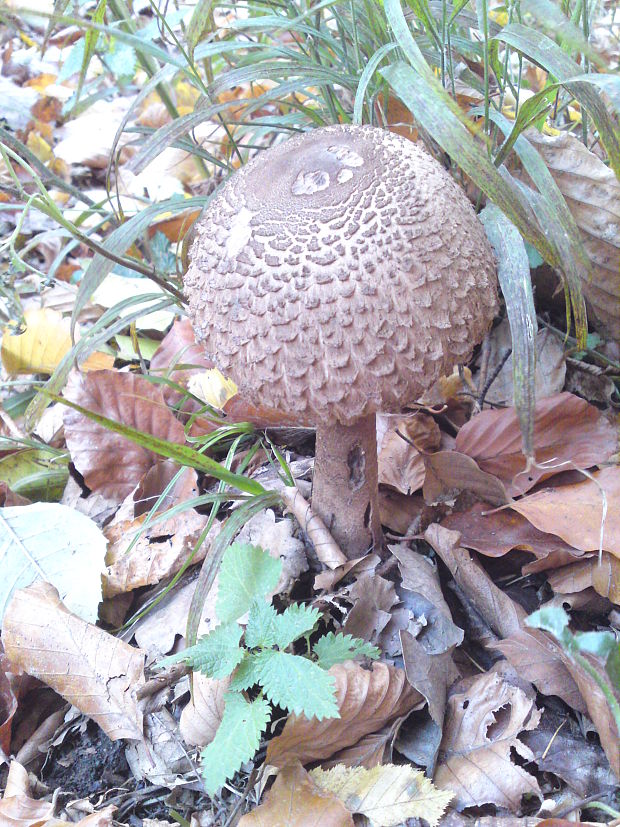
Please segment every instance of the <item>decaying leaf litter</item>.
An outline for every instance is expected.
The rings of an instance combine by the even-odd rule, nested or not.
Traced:
[[[503,8],[442,10],[387,2],[367,17],[350,4],[323,9],[286,27],[271,7],[231,10],[205,3],[173,10],[100,3],[50,25],[13,7],[3,17],[2,87],[6,102],[0,184],[4,313],[0,541],[3,564],[0,742],[4,788],[0,809],[6,823],[257,825],[452,823],[483,817],[523,825],[563,817],[611,822],[619,818],[620,738],[620,534],[618,453],[619,185],[616,75],[618,56],[613,10],[602,4],[583,30],[561,17],[577,61],[563,57],[535,3],[519,21]],[[178,299],[190,246],[181,241],[218,184],[282,133],[351,120],[385,126],[436,155],[478,208],[498,260],[503,302],[490,332],[467,365],[453,365],[414,398],[379,408],[376,421],[378,505],[385,543],[357,553],[336,542],[313,497],[314,421],[297,420],[241,373],[234,382],[201,344]],[[449,95],[487,130],[501,176],[449,107]],[[576,322],[568,331],[557,271],[569,285]],[[580,324],[579,281],[589,308],[590,333]],[[454,63],[474,29],[476,46],[459,66]],[[357,158],[333,152],[349,179]],[[531,268],[537,302],[527,288]],[[314,53],[299,48],[310,36]]]

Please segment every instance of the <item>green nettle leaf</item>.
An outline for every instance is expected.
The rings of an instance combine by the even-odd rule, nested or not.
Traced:
[[[218,595],[216,606],[217,617],[223,622],[236,620],[246,613],[257,599],[263,598],[276,587],[281,573],[282,565],[280,560],[272,557],[269,553],[252,545],[235,542],[225,552],[220,569]]]
[[[613,632],[595,631],[592,632],[582,632],[574,635],[574,639],[580,651],[589,653],[606,660],[619,645]]]
[[[219,679],[228,676],[242,660],[244,655],[244,650],[239,644],[242,632],[241,627],[236,623],[232,622],[220,625],[204,636],[193,646],[177,654],[163,660],[158,664],[161,668],[180,661],[185,661],[192,670],[201,672],[211,678]]]
[[[258,672],[258,682],[262,686],[267,697],[274,703],[297,714],[302,714],[308,718],[315,717],[319,720],[330,717],[340,717],[335,692],[335,680],[329,673],[306,658],[274,650],[267,650],[256,654],[256,664]]]
[[[280,649],[284,649],[300,637],[313,629],[320,617],[320,613],[317,609],[308,607],[298,604],[292,604],[281,614],[276,616],[275,622],[276,640],[276,644]]]
[[[202,765],[205,787],[208,794],[213,795],[222,787],[226,780],[231,778],[244,762],[252,759],[260,744],[261,736],[265,729],[271,713],[270,704],[263,698],[258,698],[252,702],[247,702],[241,693],[229,692],[226,696],[225,709],[221,724],[214,739],[202,752]]]
[[[330,632],[318,640],[312,649],[318,660],[318,665],[324,669],[328,669],[334,665],[359,656],[363,656],[373,659],[379,658],[380,651],[377,647],[359,638],[355,638],[350,635],[337,634]]]
[[[550,632],[560,641],[564,640],[569,622],[569,616],[563,608],[559,607],[543,607],[526,618],[526,624],[532,627],[541,629]]]
[[[251,649],[260,647],[269,648],[275,645],[277,641],[276,632],[277,613],[271,604],[267,603],[264,599],[257,599],[250,608],[248,621],[245,632],[245,641],[246,647]]]
[[[251,653],[245,652],[244,657],[235,670],[231,678],[229,689],[232,691],[245,691],[257,684],[260,676],[260,665],[258,657],[259,653]]]

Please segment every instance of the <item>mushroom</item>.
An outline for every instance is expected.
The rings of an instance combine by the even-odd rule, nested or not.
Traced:
[[[382,542],[379,505],[375,412],[397,412],[420,397],[441,375],[467,360],[489,327],[497,309],[496,267],[491,247],[468,199],[446,171],[422,148],[402,137],[374,127],[339,125],[311,131],[263,151],[224,183],[198,222],[184,285],[196,334],[220,369],[234,380],[242,394],[264,408],[279,410],[283,423],[316,426],[316,454],[311,504],[348,557],[356,557]]]

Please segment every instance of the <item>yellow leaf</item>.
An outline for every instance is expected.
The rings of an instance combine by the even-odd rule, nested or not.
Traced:
[[[453,795],[450,791],[438,790],[424,774],[408,765],[380,765],[370,769],[362,767],[349,767],[339,764],[329,770],[315,769],[310,772],[310,776],[317,786],[339,798],[351,813],[362,813],[377,827],[395,827],[410,818],[422,818],[433,827],[437,825]]]
[[[203,371],[190,377],[188,384],[188,389],[196,396],[205,402],[218,410],[222,410],[227,402],[238,393],[237,385],[231,379],[227,378],[216,368]]]
[[[27,143],[28,147],[38,159],[44,163],[50,160],[53,156],[53,154],[50,146],[45,139],[35,132],[30,132],[28,136]]]
[[[69,319],[64,319],[57,311],[47,308],[28,310],[25,315],[26,331],[19,335],[13,335],[10,327],[6,328],[3,335],[1,353],[3,365],[9,374],[31,374],[36,373],[51,374],[71,346],[70,325]]]

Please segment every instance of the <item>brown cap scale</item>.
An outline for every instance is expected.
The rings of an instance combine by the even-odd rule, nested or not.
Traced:
[[[374,418],[377,411],[396,412],[417,399],[439,376],[467,360],[493,320],[497,307],[496,273],[493,252],[466,196],[439,164],[420,147],[401,137],[373,127],[335,126],[309,132],[262,152],[223,185],[198,223],[184,284],[196,333],[221,370],[233,378],[242,394],[264,407],[278,410],[287,422],[318,427],[313,504],[349,557],[358,555],[380,538]]]

